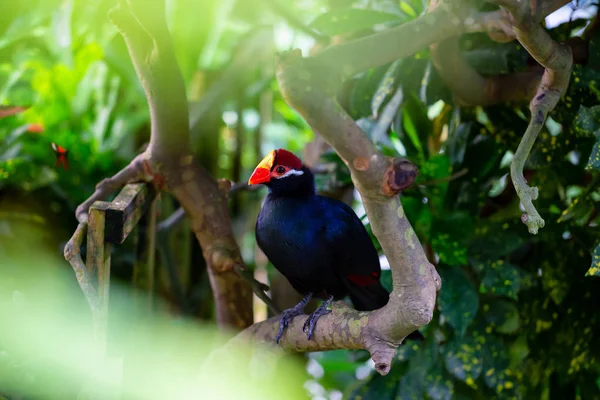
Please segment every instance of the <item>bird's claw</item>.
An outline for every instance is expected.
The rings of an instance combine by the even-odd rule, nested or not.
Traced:
[[[323,308],[319,307],[315,312],[310,315],[306,320],[303,327],[303,332],[307,334],[308,340],[311,340],[313,336],[317,321],[321,316],[331,313],[333,311]]]
[[[333,296],[330,296],[309,316],[305,322],[303,327],[303,331],[307,334],[308,340],[311,340],[313,336],[315,327],[318,320],[321,316],[326,315],[333,311],[328,309],[328,308],[333,300]]]
[[[303,313],[303,310],[300,310],[295,307],[283,311],[281,317],[279,326],[279,330],[276,339],[276,343],[278,344],[283,335],[285,329],[286,329],[293,318]]]
[[[312,293],[308,293],[297,305],[289,309],[284,310],[281,316],[280,320],[279,329],[278,333],[276,337],[276,344],[279,344],[280,340],[282,337],[285,329],[286,329],[293,318],[304,313],[304,308],[308,302],[312,297]]]

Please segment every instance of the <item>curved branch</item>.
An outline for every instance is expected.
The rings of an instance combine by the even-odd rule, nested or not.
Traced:
[[[412,54],[442,39],[458,35],[466,30],[462,19],[456,15],[447,6],[442,6],[408,23],[352,41],[330,47],[320,52],[318,56],[322,63],[335,71],[337,76],[345,79],[361,71],[391,62],[395,60]]]
[[[544,69],[539,67],[534,67],[527,71],[504,75],[485,77],[478,73],[467,61],[460,52],[459,38],[450,38],[430,47],[433,64],[444,82],[456,96],[458,101],[465,105],[473,106],[477,105],[486,106],[505,102],[522,101],[532,98],[538,88]]]
[[[437,292],[441,286],[441,280],[433,265],[429,263],[416,235],[406,217],[398,194],[414,182],[417,172],[415,166],[405,160],[388,158],[379,152],[372,142],[335,100],[335,82],[340,80],[337,70],[328,66],[327,56],[321,58],[322,53],[312,58],[302,58],[298,51],[281,53],[277,63],[277,76],[283,96],[287,103],[298,111],[304,118],[336,151],[349,167],[355,185],[361,196],[374,233],[381,244],[391,266],[394,285],[388,304],[381,309],[370,312],[358,312],[336,302],[331,313],[320,318],[313,339],[308,340],[302,330],[304,317],[296,318],[286,331],[281,342],[285,349],[297,351],[309,351],[340,348],[365,348],[370,352],[379,373],[385,375],[389,370],[395,349],[406,336],[431,320]],[[246,329],[236,340],[273,342],[277,331],[277,319],[271,319]]]
[[[532,202],[538,198],[538,187],[529,187],[523,175],[523,168],[536,139],[544,124],[548,114],[552,111],[568,87],[573,63],[573,57],[569,45],[556,43],[540,23],[544,16],[545,7],[536,7],[536,1],[525,1],[515,4],[506,0],[497,1],[508,9],[514,21],[514,30],[520,43],[524,46],[533,58],[545,68],[541,82],[534,97],[530,103],[531,118],[528,127],[513,157],[511,164],[511,177],[516,191],[527,213],[522,216],[522,220],[527,226],[530,234],[536,234],[545,224]]]

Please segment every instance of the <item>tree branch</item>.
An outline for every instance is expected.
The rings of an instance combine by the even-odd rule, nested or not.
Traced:
[[[319,53],[318,57],[322,64],[332,68],[336,74],[336,78],[343,80],[361,71],[391,62],[395,60],[412,54],[424,48],[445,38],[458,35],[466,30],[463,20],[446,6],[443,5],[408,23],[368,36],[352,41],[330,47]],[[469,14],[471,11],[462,11]]]
[[[406,336],[431,320],[437,292],[441,286],[441,281],[434,267],[429,263],[416,235],[405,215],[398,194],[413,183],[417,172],[415,166],[405,160],[388,158],[382,155],[367,136],[347,114],[335,100],[335,82],[339,80],[339,70],[329,64],[329,55],[320,54],[310,58],[302,58],[298,50],[281,54],[277,62],[277,76],[283,96],[287,103],[298,111],[305,119],[336,151],[349,167],[355,185],[361,196],[374,233],[379,240],[391,266],[394,285],[388,304],[381,309],[371,312],[358,312],[336,302],[333,312],[321,318],[317,325],[313,339],[309,341],[302,331],[303,318],[295,319],[285,333],[280,344],[286,349],[297,351],[309,351],[340,348],[364,348],[369,350],[379,373],[387,375],[396,348]],[[242,333],[236,340],[266,342],[274,343],[277,327],[276,318],[255,325]]]
[[[552,111],[568,87],[572,68],[573,60],[571,49],[568,45],[556,43],[540,23],[545,16],[544,12],[552,8],[547,5],[536,8],[537,2],[531,1],[516,2],[512,0],[499,0],[498,3],[510,12],[517,39],[527,50],[533,58],[545,68],[540,84],[534,97],[530,103],[531,116],[529,125],[513,157],[511,164],[511,177],[517,193],[527,213],[522,216],[522,221],[526,224],[531,234],[536,234],[545,224],[532,202],[538,198],[538,187],[529,187],[523,175],[523,167],[536,139],[544,124],[548,114]]]
[[[438,73],[446,84],[453,92],[457,96],[457,100],[464,105],[480,105],[484,106],[506,102],[521,101],[532,98],[535,94],[540,83],[544,69],[540,67],[534,67],[527,71],[491,77],[481,76],[466,60],[460,52],[459,41],[458,37],[452,37],[431,46],[432,59]],[[495,41],[504,42],[513,40],[518,37],[513,28],[512,17],[507,10],[503,9],[486,13],[480,13],[472,24],[467,25],[466,32],[486,31]],[[543,18],[569,2],[568,0],[550,0],[541,2],[538,13]],[[434,8],[439,7],[439,1],[433,1],[430,6]]]
[[[485,77],[478,73],[467,61],[460,52],[459,38],[453,37],[431,46],[431,54],[433,63],[438,73],[444,82],[456,96],[458,101],[465,105],[473,106],[477,105],[486,106],[506,102],[517,102],[532,98],[538,88],[544,68],[534,67],[527,71],[504,75]]]
[[[78,220],[85,221],[88,208],[94,201],[102,198],[126,183],[140,179],[151,182],[160,190],[168,190],[174,195],[189,215],[195,235],[202,248],[215,298],[217,321],[220,325],[239,329],[252,324],[252,293],[250,288],[233,269],[244,270],[243,262],[231,228],[226,199],[220,191],[217,183],[195,160],[189,149],[189,116],[184,82],[177,64],[165,18],[165,0],[121,0],[117,6],[110,11],[110,17],[124,37],[137,74],[143,86],[150,110],[151,120],[151,136],[149,146],[130,165],[113,177],[101,183],[92,197],[77,208]]]

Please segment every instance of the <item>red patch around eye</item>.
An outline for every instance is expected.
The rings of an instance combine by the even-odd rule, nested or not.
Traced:
[[[370,276],[356,275],[349,275],[345,277],[353,283],[360,286],[369,286],[375,283],[376,283],[376,279]]]
[[[372,272],[371,275],[376,278],[379,278],[379,273],[375,272]]]
[[[302,169],[302,162],[297,156],[290,152],[284,149],[277,149],[276,152],[276,165],[283,165],[298,170]]]

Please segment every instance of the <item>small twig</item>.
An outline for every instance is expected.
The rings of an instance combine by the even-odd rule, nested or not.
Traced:
[[[184,219],[186,217],[185,210],[181,207],[180,207],[168,217],[164,220],[159,223],[157,229],[158,233],[171,229]],[[240,191],[248,191],[252,192],[260,189],[260,186],[251,186],[247,184],[247,182],[242,181],[232,185],[228,191],[229,195],[236,193]]]
[[[90,278],[87,273],[86,268],[81,256],[80,248],[87,233],[87,222],[80,222],[76,230],[71,238],[64,247],[64,257],[71,265],[75,273],[78,282],[89,304],[93,314],[97,314],[100,310],[100,300],[97,292],[90,280]]]

